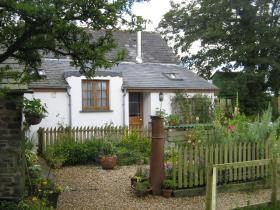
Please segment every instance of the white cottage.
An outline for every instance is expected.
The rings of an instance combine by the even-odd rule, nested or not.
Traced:
[[[98,69],[94,78],[88,79],[81,75],[78,70],[71,66],[68,58],[63,59],[45,58],[43,64],[42,68],[45,74],[44,79],[30,84],[30,88],[35,92],[31,94],[24,94],[28,98],[40,98],[47,106],[49,114],[39,125],[31,126],[31,138],[36,139],[36,132],[39,127],[72,126],[102,126],[110,124],[117,126],[128,126],[147,127],[150,120],[150,116],[155,114],[156,110],[161,107],[168,113],[171,114],[171,100],[176,92],[184,91],[190,95],[199,93],[207,95],[214,99],[214,92],[218,90],[216,87],[192,72],[178,65],[179,63],[172,51],[158,33],[147,32],[137,33],[120,31],[114,33],[114,37],[118,44],[118,48],[109,54],[109,57],[119,49],[124,49],[127,55],[124,61],[115,66],[110,69]],[[95,31],[97,37],[103,32]],[[163,102],[159,100],[163,95]]]

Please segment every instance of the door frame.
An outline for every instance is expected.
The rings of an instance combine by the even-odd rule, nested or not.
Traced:
[[[130,103],[128,103],[128,107],[129,123],[129,127],[131,128],[135,127],[133,128],[143,128],[143,115],[144,117],[143,111],[144,113],[143,104],[143,93],[141,92],[128,92],[129,94],[134,93],[135,95],[135,93],[139,94],[140,98],[139,96],[139,104],[140,108],[139,109],[140,113],[139,113],[140,115],[139,116],[135,116],[131,117],[130,114]],[[135,121],[133,120],[137,121],[138,120],[139,124],[138,125],[140,126],[135,126],[136,124],[131,121]],[[137,119],[138,117],[139,119]]]

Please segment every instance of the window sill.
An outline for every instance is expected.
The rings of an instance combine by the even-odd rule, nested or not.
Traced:
[[[94,113],[107,112],[113,112],[113,110],[81,110],[80,113]]]

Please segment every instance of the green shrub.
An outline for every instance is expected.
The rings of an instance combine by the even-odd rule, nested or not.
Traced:
[[[165,189],[174,189],[172,190],[176,189],[176,185],[177,186],[175,181],[174,181],[170,179],[165,179],[163,182],[162,187]]]
[[[107,156],[113,155],[117,152],[115,151],[116,149],[112,142],[107,140],[105,140],[102,145],[101,152],[101,154]]]
[[[150,154],[150,140],[146,138],[141,138],[137,135],[133,134],[129,136],[129,139],[118,144],[117,143],[117,148],[118,164],[121,165],[143,164],[148,163],[148,162]]]
[[[145,181],[143,182],[136,182],[135,186],[135,190],[140,191],[146,191],[150,186],[150,185],[149,181]]]
[[[17,210],[18,208],[18,204],[14,201],[8,201],[2,200],[4,201],[0,201],[0,209],[3,210]]]
[[[62,142],[48,147],[44,154],[45,159],[46,159],[50,166],[54,166],[58,163],[62,162],[63,165],[69,165],[84,164],[90,162],[94,162],[102,155],[109,155],[116,154],[118,157],[118,165],[124,165],[139,164],[148,163],[149,158],[150,154],[150,140],[146,138],[141,138],[137,132],[130,132],[127,140],[123,140],[116,144],[112,141],[99,139],[101,140],[92,139],[81,143],[75,142],[66,138],[57,142]]]
[[[86,163],[90,162],[94,162],[99,156],[102,150],[103,141],[101,140],[96,140],[92,139],[94,140],[89,140],[84,143],[79,143],[71,141],[65,142],[48,147],[44,154],[44,156],[48,163],[52,166],[53,162],[60,158],[63,159],[63,164],[66,165],[73,165]]]

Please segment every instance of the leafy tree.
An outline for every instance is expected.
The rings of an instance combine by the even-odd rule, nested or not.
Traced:
[[[202,76],[209,79],[212,72],[218,67],[222,67],[224,71],[232,71],[241,68],[245,72],[243,80],[245,83],[248,95],[245,96],[252,102],[243,106],[256,106],[256,102],[262,101],[266,90],[270,87],[277,96],[280,86],[279,80],[280,76],[280,19],[280,0],[275,0],[190,0],[179,4],[171,3],[172,9],[166,13],[159,26],[161,33],[165,36],[167,40],[173,40],[175,51],[183,53],[182,60],[185,65],[190,68],[194,68]],[[197,53],[191,53],[191,47],[195,41],[200,41],[201,47]],[[264,103],[260,102],[254,112],[267,107]]]
[[[106,57],[106,53],[116,46],[111,32],[119,26],[123,24],[134,24],[124,19],[124,14],[129,14],[129,10],[133,2],[142,0],[38,0],[0,0],[0,62],[1,66],[0,71],[0,79],[8,75],[13,76],[18,79],[20,77],[21,81],[26,81],[34,78],[30,77],[33,71],[41,65],[43,56],[47,54],[51,54],[57,57],[64,56],[69,56],[72,60],[71,64],[79,68],[81,73],[87,76],[93,76],[97,67],[109,67],[124,57],[123,52],[119,52],[114,58],[110,60]],[[23,65],[24,70],[19,73],[11,71],[12,66],[4,65],[11,59],[16,61]],[[94,37],[90,30],[104,30],[104,36],[98,37]],[[138,18],[130,16],[139,23]]]

